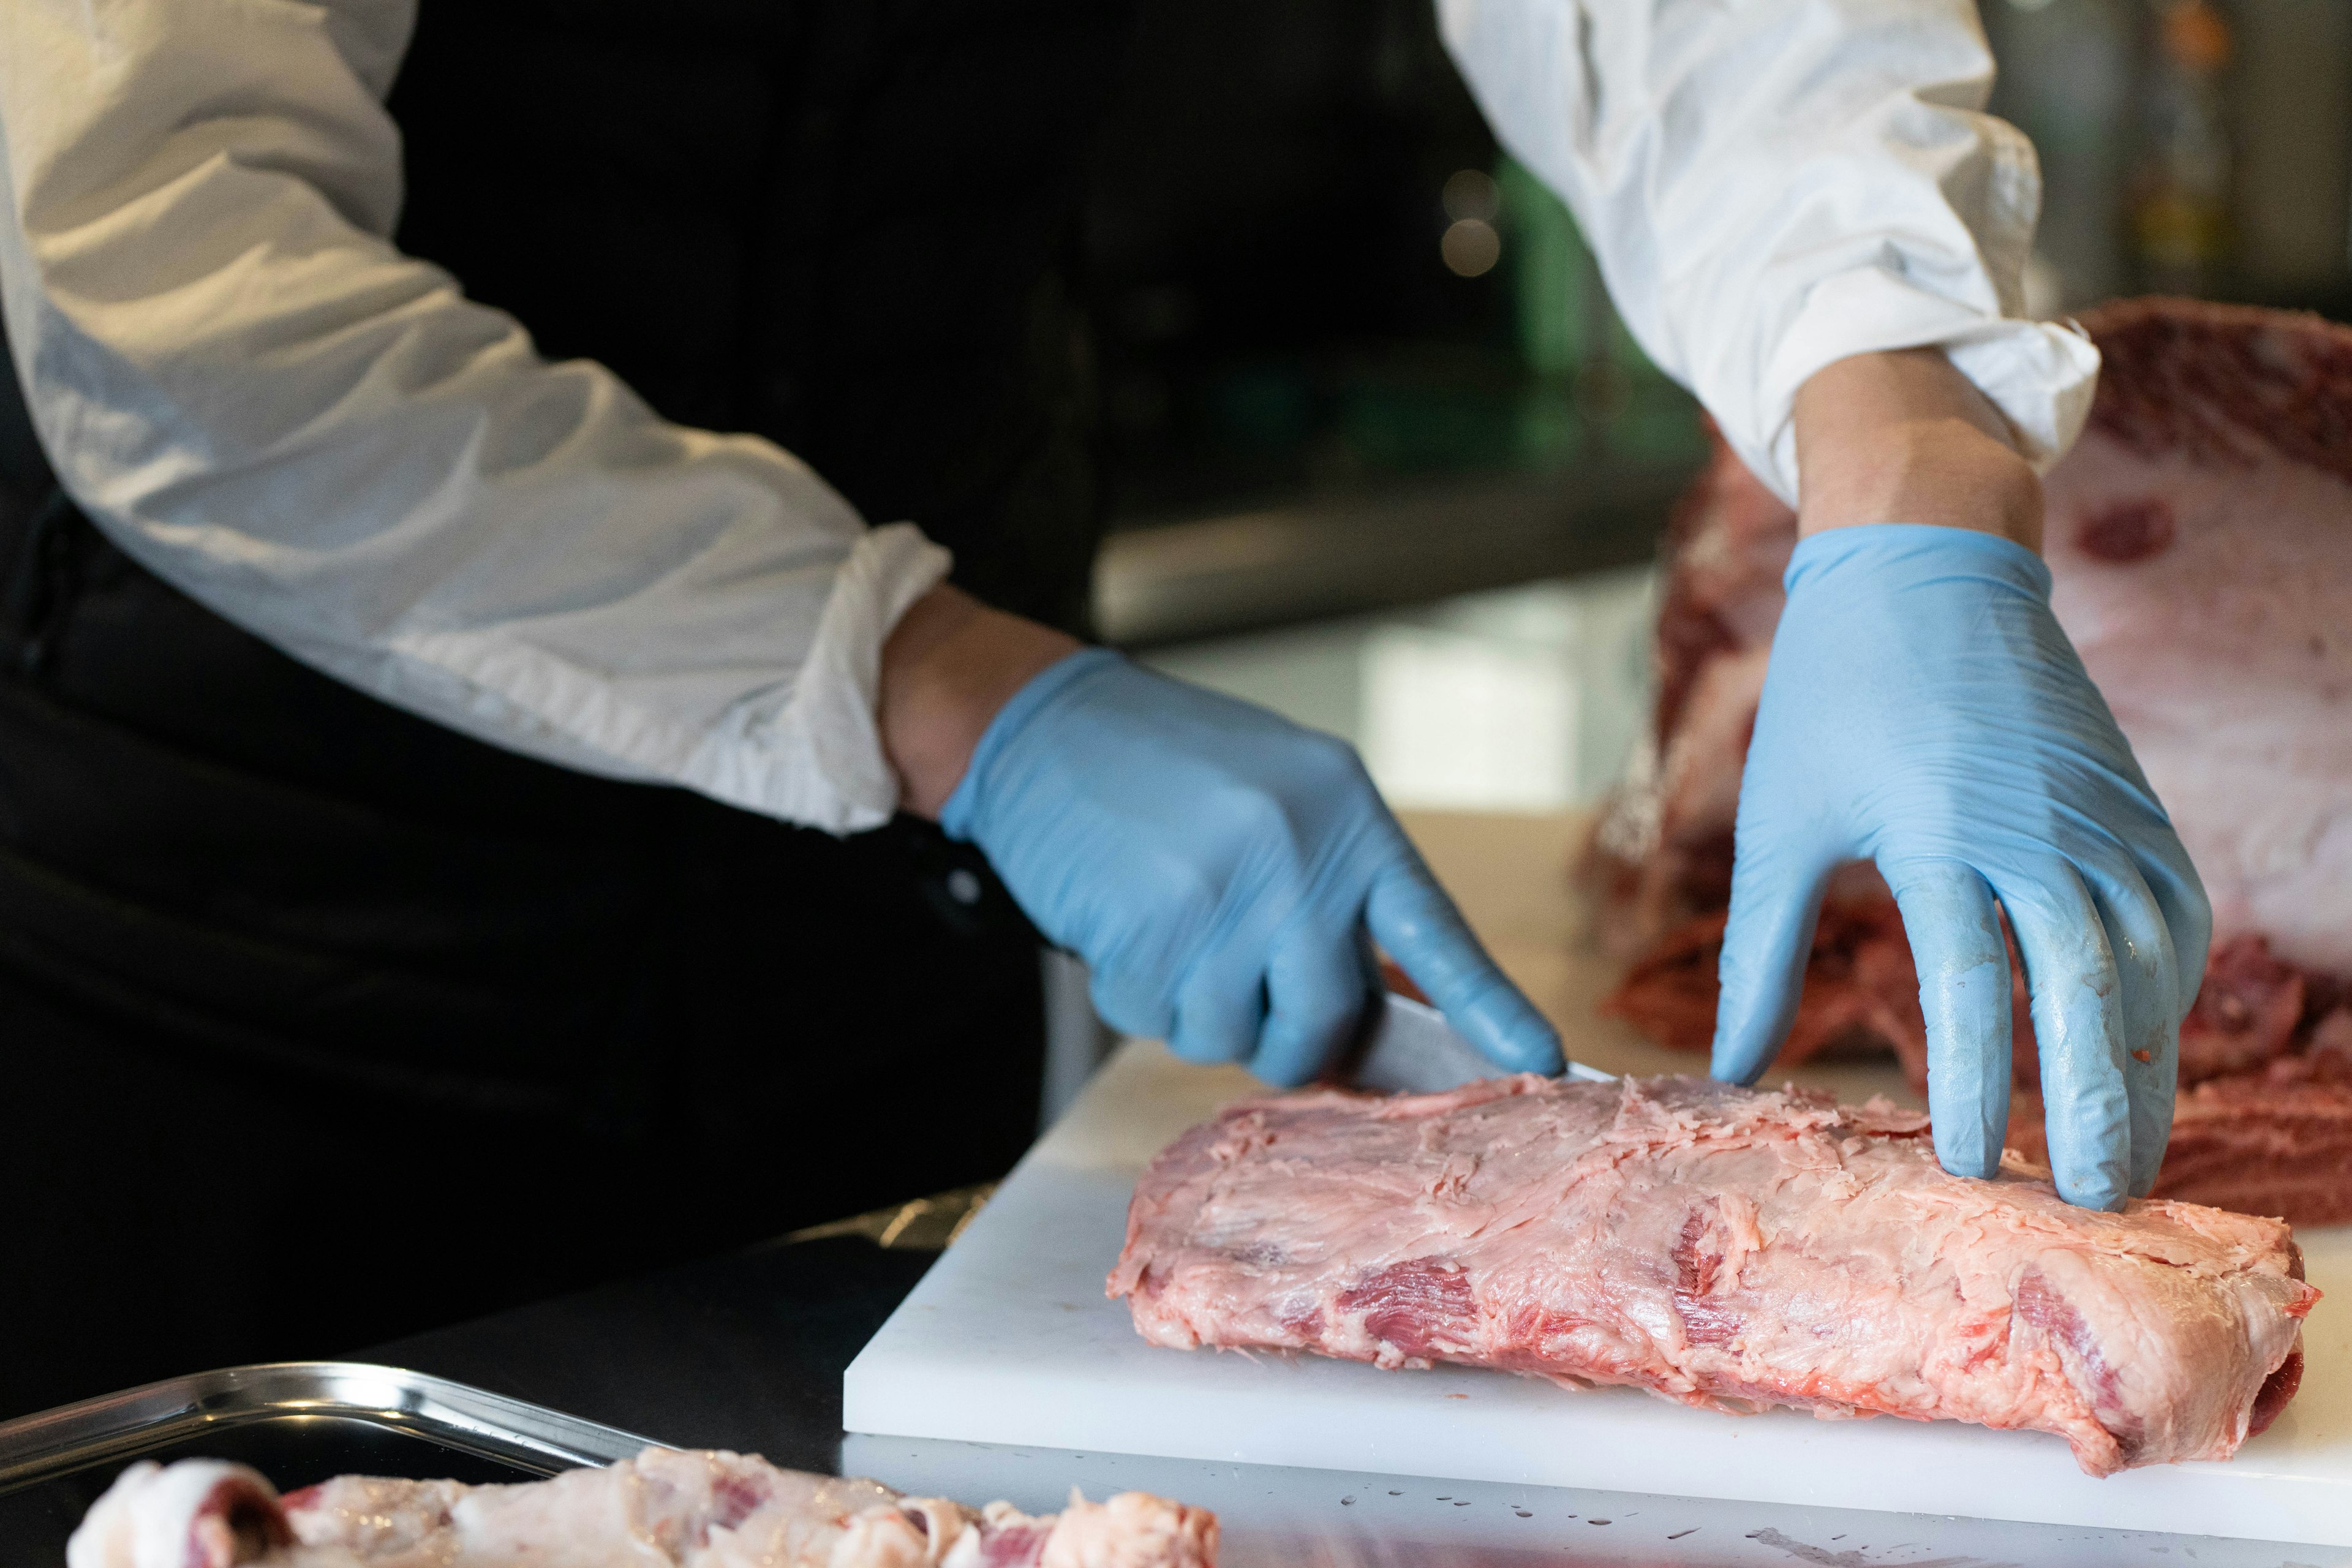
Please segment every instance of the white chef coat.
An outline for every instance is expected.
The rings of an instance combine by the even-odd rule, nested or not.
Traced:
[[[68,493],[127,553],[226,617],[364,691],[501,745],[593,772],[683,784],[744,808],[840,832],[884,821],[898,796],[873,719],[880,642],[905,608],[942,577],[948,557],[908,523],[868,529],[825,483],[771,443],[669,426],[600,365],[541,360],[521,326],[388,243],[401,199],[398,133],[382,104],[413,27],[414,0],[0,0],[0,307],[39,434]],[[1977,113],[1990,68],[1964,0],[1441,0],[1448,37],[1507,141],[1572,201],[1631,326],[1661,364],[1695,385],[1738,447],[1790,493],[1786,406],[1803,374],[1844,354],[1900,344],[1943,343],[2047,458],[2080,424],[2095,356],[2063,331],[2010,321],[2037,195],[2030,148]]]
[[[1570,203],[1628,328],[1655,363],[1696,393],[1749,468],[1792,505],[1799,490],[1790,410],[1798,386],[1828,363],[1865,352],[1937,345],[2005,415],[2024,454],[2044,469],[2071,445],[2089,410],[2099,359],[2087,339],[2067,326],[2023,321],[2023,276],[2042,195],[2033,148],[2016,130],[1984,114],[1994,67],[1972,0],[1437,0],[1443,35],[1500,140]]]

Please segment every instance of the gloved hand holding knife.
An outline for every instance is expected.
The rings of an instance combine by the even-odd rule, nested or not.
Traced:
[[[1376,940],[1498,1071],[1559,1071],[1558,1035],[1486,954],[1398,826],[1350,747],[1265,710],[1139,668],[1120,658],[961,601],[918,605],[885,656],[884,732],[937,736],[948,727],[919,714],[954,699],[939,689],[992,667],[1025,673],[971,743],[968,766],[893,747],[915,809],[935,811],[950,834],[978,845],[1041,931],[1089,963],[1097,1010],[1116,1029],[1160,1038],[1192,1061],[1240,1061],[1266,1081],[1290,1086],[1312,1080],[1350,1047],[1379,986],[1369,943]]]

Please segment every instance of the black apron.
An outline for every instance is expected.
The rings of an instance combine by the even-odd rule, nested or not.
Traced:
[[[845,840],[760,819],[681,790],[604,781],[500,751],[383,705],[290,659],[136,567],[55,491],[16,411],[0,407],[0,1415],[153,1376],[248,1359],[320,1354],[1003,1170],[1034,1132],[1041,1047],[1035,936],[975,855],[912,820]],[[1126,32],[1118,7],[1053,1],[428,0],[392,104],[406,136],[410,193],[400,241],[526,322],[548,354],[602,359],[675,420],[767,435],[795,449],[876,521],[909,517],[958,552],[958,580],[996,603],[1080,630],[1097,520],[1068,257],[1085,153]]]

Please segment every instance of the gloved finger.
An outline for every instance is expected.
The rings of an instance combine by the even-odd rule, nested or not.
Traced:
[[[1181,1059],[1202,1063],[1245,1061],[1256,1055],[1267,1009],[1265,962],[1261,944],[1230,937],[1197,961],[1178,989],[1173,1026],[1167,1039],[1171,1050]]]
[[[1778,857],[1769,858],[1742,849],[1736,854],[1732,892],[1718,968],[1720,990],[1709,1072],[1716,1079],[1747,1085],[1760,1078],[1777,1054],[1798,1006],[1830,867]]]
[[[1263,1081],[1285,1087],[1309,1082],[1352,1040],[1377,983],[1369,966],[1360,930],[1353,925],[1337,929],[1319,921],[1286,931],[1277,942],[1266,972],[1269,1010],[1249,1069]]]
[[[2184,1009],[2178,998],[2178,965],[2168,926],[2153,893],[2135,867],[2118,854],[2112,861],[2084,860],[2078,868],[2099,911],[2116,971],[2121,1002],[2123,1070],[2129,1109],[2129,1193],[2142,1197],[2152,1188],[2169,1136],[2177,1077],[2179,1026]]]
[[[1900,910],[1917,972],[1920,1000],[1927,1025],[1929,1104],[1937,1155],[1945,1169],[1957,1175],[1988,1179],[1998,1173],[2005,1141],[2011,1090],[2011,982],[2009,958],[1990,887],[1971,867],[1956,861],[1936,860],[1915,865],[1881,862]]]
[[[1452,1024],[1487,1058],[1507,1070],[1557,1074],[1564,1062],[1557,1032],[1491,960],[1441,888],[1408,846],[1400,844],[1401,856],[1373,878],[1365,911],[1370,933]]]
[[[2040,1060],[2051,1163],[2061,1196],[2083,1207],[2113,1211],[2124,1205],[2130,1185],[2130,1110],[2124,1071],[2124,1014],[2118,975],[2098,910],[2071,863],[2052,857],[2021,872],[1996,872],[1993,888],[2010,917],[2025,970]]]
[[[2168,939],[2174,964],[2175,1024],[2185,1017],[2201,987],[2209,955],[2212,928],[2210,903],[2199,876],[2177,836],[2167,826],[2160,833],[2149,834],[2133,845],[2133,858],[2141,879],[2156,906]]]

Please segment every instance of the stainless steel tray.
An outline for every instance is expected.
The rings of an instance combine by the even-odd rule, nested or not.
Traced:
[[[131,1459],[206,1456],[251,1463],[285,1490],[348,1472],[448,1478],[477,1483],[531,1479],[568,1468],[624,1459],[652,1445],[642,1436],[446,1379],[393,1367],[351,1363],[302,1362],[236,1367],[169,1380],[0,1424],[0,1568],[59,1568],[67,1538],[88,1507]]]

